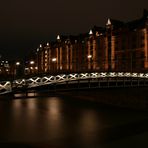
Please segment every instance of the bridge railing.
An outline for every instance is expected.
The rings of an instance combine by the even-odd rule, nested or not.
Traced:
[[[4,81],[0,82],[0,94],[3,94],[11,92],[12,90],[11,82],[9,81]]]
[[[0,94],[7,93],[11,92],[13,90],[11,89],[18,88],[26,87],[29,88],[36,87],[44,85],[48,85],[58,83],[60,83],[72,81],[76,81],[88,79],[105,79],[112,78],[110,79],[117,78],[131,78],[144,79],[148,79],[148,73],[139,73],[121,72],[92,72],[90,73],[76,73],[64,74],[60,74],[53,76],[55,75],[49,75],[41,77],[35,77],[24,79],[19,79],[9,82],[11,81],[6,81],[0,82]]]

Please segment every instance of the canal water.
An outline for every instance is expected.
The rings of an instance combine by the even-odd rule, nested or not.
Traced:
[[[148,147],[148,112],[146,111],[132,109],[113,107],[81,99],[74,99],[74,93],[70,96],[62,95],[54,93],[49,96],[43,96],[24,98],[14,98],[10,96],[6,99],[4,98],[0,100],[0,147],[10,147],[14,146],[16,147],[20,147],[59,148],[94,148],[127,147],[144,147],[146,144]]]

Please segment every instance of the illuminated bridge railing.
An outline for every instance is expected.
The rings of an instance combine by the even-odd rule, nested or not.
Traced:
[[[46,85],[63,83],[68,82],[76,82],[76,84],[79,80],[79,83],[83,82],[86,80],[90,80],[97,81],[101,80],[102,81],[108,81],[108,79],[114,80],[118,81],[118,78],[124,79],[129,78],[132,80],[133,78],[136,79],[141,80],[145,79],[148,80],[148,73],[139,73],[121,72],[94,72],[90,73],[80,73],[64,74],[60,74],[55,76],[51,75],[49,75],[41,77],[34,77],[26,79],[18,79],[11,82],[9,81],[4,82],[0,82],[0,94],[7,93],[13,91],[13,88],[20,88],[24,87],[27,88],[31,88]]]
[[[10,93],[12,90],[12,86],[10,81],[2,81],[4,82],[0,82],[0,94]]]

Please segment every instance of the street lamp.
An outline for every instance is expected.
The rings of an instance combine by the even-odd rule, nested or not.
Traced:
[[[92,63],[91,58],[92,60],[92,55],[89,55],[87,56],[88,60],[88,69],[91,69],[91,61]]]
[[[19,66],[20,64],[20,62],[16,62],[16,66]]]
[[[20,72],[21,74],[20,69],[20,65],[21,65],[19,61],[18,61],[15,63],[14,74],[15,75],[18,77],[20,74],[21,76]]]
[[[52,62],[56,62],[56,58],[52,58]]]
[[[89,55],[87,56],[89,60],[90,59],[92,58],[92,55]]]
[[[32,66],[35,62],[34,61],[30,61],[30,63]]]
[[[32,75],[35,71],[34,72],[35,64],[34,66],[35,63],[32,59],[30,62],[30,71]]]
[[[53,71],[57,70],[56,69],[55,62],[56,64],[57,59],[56,58],[52,58],[53,66]]]

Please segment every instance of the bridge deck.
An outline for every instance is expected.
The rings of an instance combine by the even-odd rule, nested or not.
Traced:
[[[25,79],[19,79],[11,81],[6,81],[0,82],[0,94],[10,93],[11,92],[17,90],[32,89],[40,87],[48,86],[56,88],[64,87],[64,89],[79,88],[88,87],[86,88],[91,88],[95,87],[99,88],[108,87],[125,87],[144,86],[148,86],[148,73],[139,73],[119,72],[103,72],[97,73],[99,72],[95,72],[91,73],[79,73],[65,74],[61,74],[53,76],[54,75],[49,75],[41,77],[36,76],[36,77],[29,78]]]

